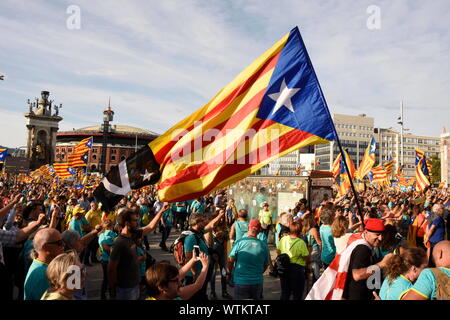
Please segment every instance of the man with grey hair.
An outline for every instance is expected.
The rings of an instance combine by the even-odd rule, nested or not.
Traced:
[[[433,249],[436,245],[438,243],[445,240],[445,222],[443,218],[444,208],[443,204],[433,204],[432,210],[434,217],[433,221],[432,221],[427,230],[426,239],[428,239],[430,246],[428,254],[429,258],[429,267],[436,267],[432,258],[433,256]]]
[[[74,230],[67,230],[62,233],[62,238],[64,242],[66,250],[75,250],[79,255],[88,246],[91,241],[97,238],[98,233],[102,231],[102,227],[100,225],[96,225],[94,230],[89,233],[81,238],[78,232]],[[86,287],[87,279],[87,274],[84,279],[81,290],[77,291],[74,296],[78,300],[87,300],[87,291]]]
[[[46,272],[48,265],[55,257],[64,252],[64,243],[61,234],[58,230],[51,228],[46,228],[38,231],[34,237],[33,242],[34,249],[37,254],[32,263],[29,269],[25,280],[24,289],[24,300],[40,300],[42,296],[49,286],[48,280],[46,276]]]

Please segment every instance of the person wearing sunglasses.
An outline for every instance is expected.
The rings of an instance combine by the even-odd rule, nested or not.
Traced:
[[[40,300],[42,296],[49,286],[49,283],[46,274],[47,269],[49,264],[55,257],[64,252],[64,244],[61,233],[57,230],[52,228],[46,228],[38,231],[33,239],[34,251],[33,253],[35,257],[29,269],[25,280],[24,289],[24,300]]]

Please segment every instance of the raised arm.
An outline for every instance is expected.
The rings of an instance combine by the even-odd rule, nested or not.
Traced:
[[[22,229],[18,230],[16,238],[16,242],[20,242],[27,239],[28,237],[42,225],[45,223],[46,219],[46,215],[44,214],[40,214],[37,221],[32,221],[29,225]]]
[[[206,277],[208,269],[209,259],[207,255],[203,253],[200,253],[200,257],[199,257],[202,264],[202,269],[200,274],[194,283],[190,285],[180,288],[180,296],[183,300],[187,300],[190,298],[197,292],[201,289],[206,279]]]
[[[157,226],[162,216],[162,213],[168,209],[169,207],[169,203],[165,202],[162,208],[161,209],[152,220],[148,225],[142,228],[143,234],[143,236],[145,236],[149,234],[156,229]]]
[[[212,231],[216,223],[224,216],[225,212],[224,210],[219,213],[217,217],[210,221],[204,228],[205,232],[209,232]]]

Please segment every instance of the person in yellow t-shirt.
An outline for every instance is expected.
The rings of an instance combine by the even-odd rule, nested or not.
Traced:
[[[98,202],[92,201],[90,205],[90,210],[86,213],[85,217],[89,224],[92,230],[94,230],[96,226],[102,224],[102,211],[98,208]],[[84,261],[89,266],[89,256],[93,263],[101,262],[97,258],[97,252],[99,248],[97,235],[94,240],[90,242],[86,250]]]
[[[261,224],[262,228],[262,232],[267,236],[268,236],[272,223],[272,212],[269,208],[269,204],[267,202],[263,202],[262,207],[262,208],[259,213],[259,217],[258,219]]]
[[[309,255],[309,251],[305,242],[300,238],[302,229],[301,222],[295,221],[289,225],[290,233],[279,240],[279,254],[286,254],[290,257],[290,262],[285,275],[280,277],[281,291],[281,300],[289,300],[292,293],[294,300],[301,300],[302,298],[306,279],[305,272],[306,260]]]

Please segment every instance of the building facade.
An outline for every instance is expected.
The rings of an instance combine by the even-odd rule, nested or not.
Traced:
[[[349,154],[357,169],[363,157],[372,136],[374,136],[376,143],[376,160],[375,165],[386,163],[391,156],[395,162],[395,171],[401,162],[401,152],[402,148],[400,132],[396,131],[391,128],[387,129],[374,127],[374,118],[368,117],[364,114],[356,116],[348,115],[334,114],[333,118],[343,149],[347,149]],[[415,177],[415,149],[417,148],[425,152],[428,159],[435,155],[440,157],[440,139],[436,137],[424,136],[415,135],[411,133],[403,133],[403,161],[404,167],[403,172],[406,178],[410,178]],[[315,160],[320,162],[318,170],[331,170],[332,162],[340,152],[336,142],[330,142],[329,144],[319,145],[315,145]]]
[[[135,127],[122,125],[112,125],[111,132],[108,137],[106,152],[106,173],[114,166],[117,166],[120,162],[133,154],[142,147],[155,139],[159,134],[147,130]],[[95,172],[99,171],[103,145],[103,135],[101,125],[78,129],[71,131],[63,131],[57,133],[56,140],[55,162],[63,162],[68,160],[68,155],[74,152],[75,147],[81,140],[93,136],[93,146],[88,155],[87,171],[91,172]]]
[[[403,162],[404,166],[402,171],[406,178],[410,178],[415,177],[415,149],[417,148],[425,152],[428,161],[432,156],[436,156],[440,157],[440,140],[438,137],[422,136],[409,133],[403,133]],[[395,130],[378,128],[375,131],[374,135],[376,140],[379,141],[379,150],[383,163],[387,162],[390,156],[395,160],[395,168],[397,169],[402,162],[401,147],[401,134]]]
[[[308,170],[314,169],[314,146],[309,146],[294,151],[288,154],[274,160],[267,165],[261,169],[261,175],[268,175],[291,176],[295,176],[299,175],[298,169],[305,173]]]
[[[332,118],[341,142],[342,148],[347,151],[355,166],[357,168],[372,137],[374,130],[374,118],[368,117],[364,114],[354,116],[350,115],[334,114]],[[335,159],[340,152],[337,142],[330,142],[329,144],[315,145],[315,160],[319,163],[318,170],[330,170],[334,159]],[[377,142],[376,153],[376,162],[379,158],[379,150]]]

